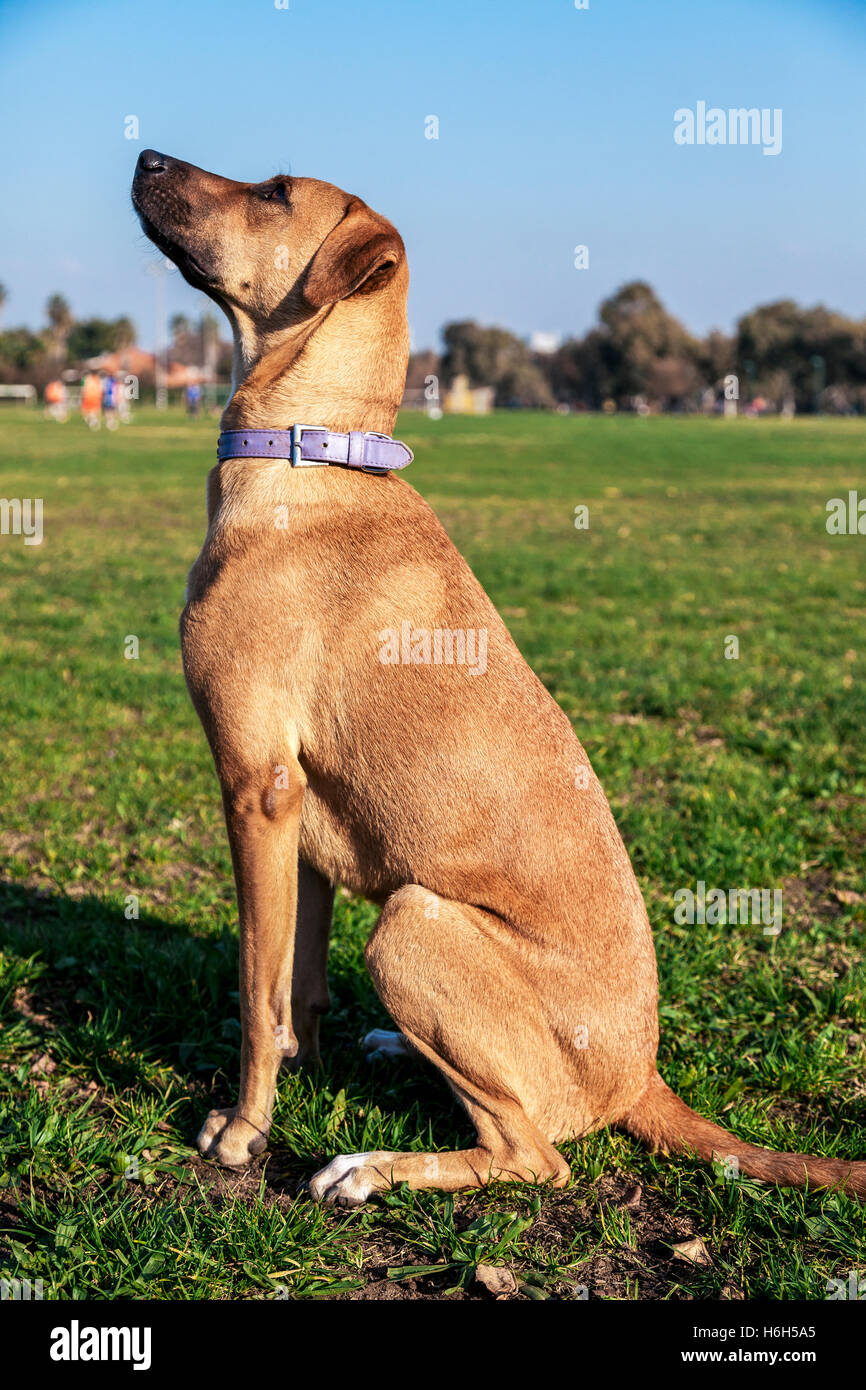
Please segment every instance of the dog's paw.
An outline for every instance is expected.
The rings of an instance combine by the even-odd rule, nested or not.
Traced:
[[[381,1151],[366,1153],[339,1156],[312,1177],[308,1185],[309,1192],[315,1201],[328,1205],[347,1207],[360,1205],[374,1193],[391,1187],[390,1168],[397,1154]]]
[[[367,1062],[375,1062],[385,1058],[410,1057],[414,1055],[413,1049],[402,1033],[377,1029],[368,1033],[363,1040],[362,1045]]]
[[[237,1116],[237,1107],[211,1110],[197,1138],[197,1145],[204,1155],[217,1161],[224,1166],[232,1168],[242,1168],[249,1164],[253,1157],[263,1151],[267,1144],[267,1135],[242,1117]]]

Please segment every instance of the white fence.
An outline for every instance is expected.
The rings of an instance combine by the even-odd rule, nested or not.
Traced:
[[[37,395],[36,388],[32,385],[0,385],[0,400],[7,399],[22,401],[31,406],[36,403]]]

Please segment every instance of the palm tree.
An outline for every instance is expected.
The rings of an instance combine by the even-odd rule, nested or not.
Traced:
[[[46,302],[46,312],[49,324],[50,356],[58,361],[65,360],[67,353],[67,342],[74,323],[74,317],[67,301],[61,293],[53,293]]]
[[[113,347],[118,351],[122,351],[135,343],[136,333],[135,325],[128,316],[121,316],[113,323],[112,331]]]
[[[191,327],[189,318],[184,313],[175,313],[170,320],[169,326],[173,344],[177,345],[189,334]]]

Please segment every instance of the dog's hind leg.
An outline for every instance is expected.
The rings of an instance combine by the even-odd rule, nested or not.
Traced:
[[[310,1191],[315,1199],[347,1206],[363,1201],[373,1193],[406,1181],[412,1188],[436,1187],[447,1191],[483,1186],[492,1180],[567,1183],[569,1166],[545,1136],[543,1118],[559,1075],[556,1044],[528,983],[497,936],[508,928],[479,910],[440,898],[415,885],[407,885],[389,899],[366,949],[367,964],[382,1000],[411,1046],[437,1066],[466,1108],[478,1134],[476,1147],[452,1153],[371,1153],[338,1157],[310,1180]]]
[[[300,859],[298,865],[298,897],[292,975],[291,1006],[292,1028],[299,1045],[296,1057],[284,1059],[290,1069],[315,1066],[319,1061],[319,1018],[330,1006],[327,972],[327,965],[334,892],[333,886],[315,870]]]

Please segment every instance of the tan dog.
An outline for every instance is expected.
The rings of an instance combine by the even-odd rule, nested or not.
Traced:
[[[786,1185],[832,1186],[866,1196],[866,1163],[770,1152],[741,1142],[681,1103],[657,1074],[657,982],[653,942],[642,898],[607,802],[567,719],[525,663],[489,600],[425,502],[402,479],[335,468],[295,468],[283,460],[232,458],[208,476],[208,536],[191,573],[181,629],[185,673],[220,776],[241,916],[241,1081],[238,1107],[209,1114],[199,1146],[228,1166],[241,1166],[266,1146],[279,1062],[317,1059],[319,1015],[329,1006],[326,965],[334,883],[385,904],[365,954],[378,993],[410,1046],[440,1068],[478,1130],[476,1147],[456,1153],[370,1153],[336,1158],[310,1181],[315,1198],[352,1204],[396,1183],[453,1190],[498,1179],[567,1182],[570,1172],[555,1144],[613,1123],[667,1151],[736,1157],[744,1173]],[[286,428],[297,422],[391,434],[403,388],[408,351],[406,254],[397,230],[358,199],[316,179],[278,178],[250,186],[147,150],[139,160],[132,195],[147,234],[231,319],[235,340],[235,391],[223,417],[223,429]],[[383,641],[407,621],[415,633],[448,630],[486,643],[486,665],[382,660]]]

